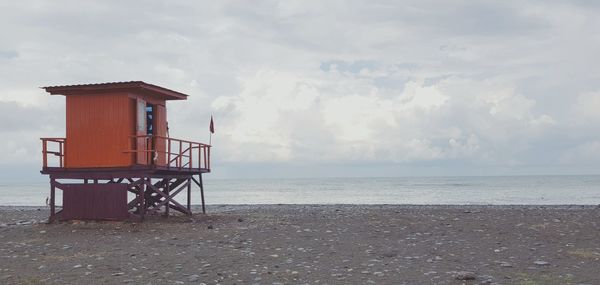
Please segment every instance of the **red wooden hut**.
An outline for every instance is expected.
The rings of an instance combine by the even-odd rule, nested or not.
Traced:
[[[192,183],[200,187],[203,213],[205,208],[202,174],[210,172],[210,145],[180,139],[170,138],[168,133],[166,100],[185,100],[189,95],[139,81],[109,83],[42,87],[52,95],[64,95],[66,99],[66,138],[42,138],[43,167],[40,173],[49,175],[51,192],[49,204],[51,208],[50,220],[87,219],[107,219],[112,220],[143,219],[145,215],[160,212],[168,215],[170,209],[191,215],[190,201]],[[187,206],[175,201],[175,196],[185,190],[187,194]],[[55,198],[57,189],[62,191],[62,209],[57,209]]]

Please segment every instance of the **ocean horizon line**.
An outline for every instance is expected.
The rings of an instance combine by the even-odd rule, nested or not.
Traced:
[[[250,179],[246,178],[232,179],[204,179],[204,191],[207,204],[416,204],[420,205],[433,204],[456,204],[527,205],[557,204],[590,205],[600,204],[600,175],[556,175],[532,176],[483,176],[407,177],[371,177],[289,178]],[[44,205],[50,191],[49,182],[10,184],[0,184],[0,205]],[[191,204],[202,204],[198,188],[194,187],[191,196]],[[57,191],[57,201],[62,201],[62,191]]]
[[[571,177],[594,176],[600,176],[600,173],[596,174],[501,174],[479,175],[422,175],[378,176],[317,176],[295,177],[222,177],[214,178],[209,176],[203,177],[203,181],[215,181],[238,180],[303,180],[326,179],[400,179],[423,178],[489,178],[516,177]],[[0,183],[0,186],[23,185],[34,185],[47,184],[49,180],[47,181],[36,180],[32,182],[24,181],[18,181],[6,183]]]

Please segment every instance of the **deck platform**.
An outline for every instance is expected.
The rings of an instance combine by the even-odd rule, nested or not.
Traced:
[[[171,169],[159,166],[141,166],[139,167],[92,169],[72,169],[56,167],[48,167],[42,170],[42,174],[50,175],[50,221],[79,219],[112,220],[123,220],[142,221],[146,215],[161,213],[167,217],[172,210],[191,216],[191,198],[192,186],[196,185],[200,191],[203,213],[206,213],[202,175],[211,171],[207,169]],[[57,190],[62,190],[62,207],[57,206],[56,195]],[[175,199],[177,195],[185,192],[185,206]]]

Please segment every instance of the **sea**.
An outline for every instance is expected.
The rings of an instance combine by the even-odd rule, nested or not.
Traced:
[[[600,175],[580,175],[578,176],[496,176],[474,177],[428,177],[358,178],[314,178],[292,179],[204,179],[206,204],[366,204],[459,205],[600,205]],[[0,205],[25,206],[44,206],[49,195],[49,183],[23,184],[0,184]],[[193,187],[192,204],[201,204],[199,189]],[[59,205],[61,200],[60,191],[57,191],[57,200]],[[185,201],[185,194],[180,194],[179,200]]]

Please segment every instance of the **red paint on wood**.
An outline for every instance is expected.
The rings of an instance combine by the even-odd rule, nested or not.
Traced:
[[[175,100],[186,99],[187,95],[157,86],[136,81],[129,82],[44,87],[50,94],[61,94],[66,96],[66,138],[59,142],[59,153],[53,153],[48,150],[47,139],[43,141],[43,168],[51,167],[47,159],[49,155],[56,155],[65,160],[59,160],[58,166],[69,169],[98,168],[114,168],[144,166],[161,167],[176,167],[180,169],[207,168],[210,154],[205,145],[181,140],[172,143],[167,136],[167,119],[166,100]],[[153,114],[152,134],[148,134],[146,106],[152,106]],[[197,161],[194,153],[194,149],[198,150]]]
[[[162,166],[166,166],[166,140],[159,137],[167,137],[167,122],[166,117],[167,119],[166,107],[163,105],[156,105],[155,112],[156,112],[155,117],[154,125],[155,135],[157,138],[155,142],[155,148],[157,152],[157,157],[156,162],[155,160],[156,165]]]
[[[132,164],[132,155],[123,151],[130,148],[130,137],[133,133],[134,124],[131,120],[130,112],[132,103],[127,94],[116,94],[88,95],[72,95],[66,97],[66,136],[67,142],[65,167],[70,168],[93,167],[110,167],[127,166]]]
[[[119,183],[99,184],[81,184],[65,185],[63,192],[63,210],[61,219],[68,220],[75,219],[88,220],[123,220],[128,218],[127,189],[128,185]]]

